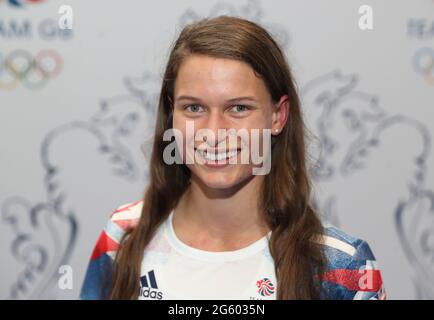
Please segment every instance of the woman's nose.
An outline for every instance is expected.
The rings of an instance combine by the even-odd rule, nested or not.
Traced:
[[[214,137],[214,141],[208,141],[208,142],[211,146],[212,144],[217,145],[219,141],[219,135],[221,136],[220,140],[224,138],[224,131],[230,128],[228,128],[228,123],[224,115],[221,111],[214,111],[209,114],[209,116],[204,124],[204,129],[208,129],[206,130],[213,133],[210,135]],[[221,131],[219,134],[219,130]]]

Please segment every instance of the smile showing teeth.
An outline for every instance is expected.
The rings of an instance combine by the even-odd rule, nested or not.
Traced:
[[[219,161],[227,158],[228,159],[229,159],[237,155],[239,151],[240,150],[233,150],[226,152],[214,153],[201,150],[196,149],[198,150],[197,151],[204,159],[212,161]]]

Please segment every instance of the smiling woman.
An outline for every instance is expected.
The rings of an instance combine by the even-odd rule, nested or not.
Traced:
[[[95,247],[81,293],[82,299],[352,299],[369,299],[386,298],[381,277],[371,250],[366,242],[348,235],[336,228],[323,225],[310,203],[311,185],[306,167],[305,130],[298,94],[286,58],[280,47],[265,29],[255,23],[236,17],[222,16],[200,20],[185,27],[174,44],[167,65],[161,90],[150,167],[151,178],[143,199],[120,207],[113,214]],[[221,129],[259,133],[259,152],[271,161],[270,172],[260,175],[253,174],[255,165],[249,150],[255,147],[240,135],[233,139],[218,134]],[[202,161],[167,164],[163,158],[165,148],[171,144],[163,137],[169,129],[179,130],[175,152],[187,159],[189,146]],[[187,135],[188,125],[193,123],[195,134],[205,130],[198,140]],[[248,162],[229,161],[247,156]],[[271,147],[266,150],[267,138]]]
[[[173,106],[173,127],[179,129],[183,137],[188,138],[186,130],[190,120],[197,131],[206,130],[201,135],[206,137],[207,153],[197,153],[204,161],[204,166],[189,166],[194,179],[198,178],[217,192],[223,188],[238,184],[253,174],[253,163],[245,165],[228,165],[230,159],[249,159],[253,149],[260,151],[262,155],[269,152],[258,147],[265,145],[263,139],[253,140],[241,135],[239,139],[230,139],[229,134],[225,135],[219,134],[224,130],[245,131],[249,132],[275,129],[275,134],[284,126],[287,119],[289,105],[287,95],[282,96],[277,103],[273,103],[272,99],[262,78],[257,76],[251,67],[243,61],[223,58],[217,58],[201,54],[193,54],[183,60],[176,79],[174,91],[175,102]],[[197,137],[190,137],[189,141],[183,141],[183,146],[192,146],[196,147]],[[250,183],[248,188],[252,188],[260,183],[261,178],[257,177],[255,182]],[[234,150],[239,151],[234,154],[225,150]],[[248,197],[247,189],[242,193]],[[264,139],[263,133],[257,136]],[[197,108],[191,110],[192,105]],[[222,170],[208,170],[217,168]],[[234,230],[235,235],[239,230]]]

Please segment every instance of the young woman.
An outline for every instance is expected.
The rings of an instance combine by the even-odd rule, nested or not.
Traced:
[[[113,213],[93,252],[81,293],[81,299],[380,299],[385,298],[380,272],[367,242],[350,236],[335,227],[323,225],[309,202],[311,189],[305,158],[305,129],[298,95],[285,55],[267,31],[255,23],[235,17],[222,16],[202,20],[184,27],[172,49],[162,83],[150,168],[150,181],[143,200],[121,206]],[[256,165],[249,156],[247,162],[229,163],[235,159],[240,160],[251,145],[238,136],[230,141],[218,135],[218,129],[233,129],[247,132],[260,131],[259,150],[264,154],[267,137],[271,140],[269,152],[270,167],[261,174],[253,174]],[[165,133],[170,129],[177,130],[175,154],[181,155],[182,163],[169,163],[167,149],[173,141],[166,140]],[[195,133],[203,129],[215,133],[215,138],[207,136],[200,141],[187,137],[192,125]],[[189,162],[188,145],[199,161]],[[264,133],[271,129],[271,136]]]

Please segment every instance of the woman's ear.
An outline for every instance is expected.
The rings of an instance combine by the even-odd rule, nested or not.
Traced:
[[[272,134],[276,135],[280,133],[285,125],[289,116],[290,104],[288,95],[283,95],[278,102],[274,105],[274,109],[272,117]]]

